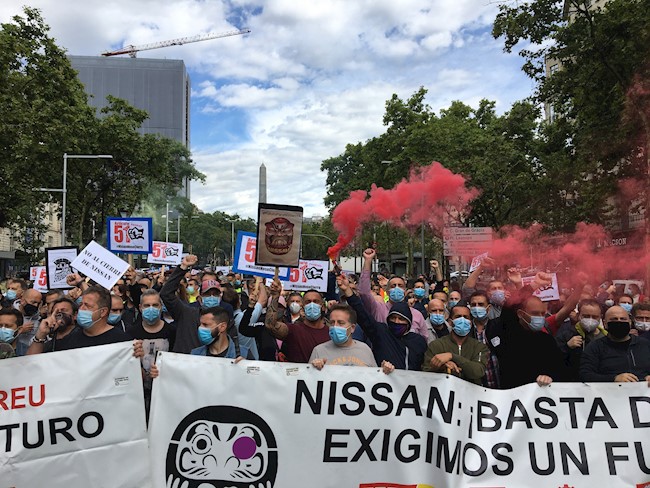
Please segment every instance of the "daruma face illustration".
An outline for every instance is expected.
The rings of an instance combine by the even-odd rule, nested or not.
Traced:
[[[187,416],[176,429],[167,452],[166,469],[166,478],[169,486],[175,482],[180,486],[189,488],[256,487],[264,487],[273,486],[277,471],[277,448],[273,434],[263,419],[250,411],[236,407],[214,406],[201,408]]]
[[[272,254],[279,255],[287,254],[291,248],[293,241],[293,234],[294,224],[285,218],[277,217],[269,222],[265,223],[265,243],[266,247]]]

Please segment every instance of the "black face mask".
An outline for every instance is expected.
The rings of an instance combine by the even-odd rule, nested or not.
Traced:
[[[23,306],[24,313],[26,317],[31,317],[35,316],[38,312],[39,311],[39,307],[38,306],[27,303]]]
[[[609,334],[613,339],[618,340],[624,339],[628,335],[630,331],[631,325],[629,322],[617,321],[611,321],[607,323],[607,329]]]

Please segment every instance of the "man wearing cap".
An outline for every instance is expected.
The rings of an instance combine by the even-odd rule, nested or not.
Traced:
[[[200,320],[200,309],[185,302],[178,297],[177,292],[181,282],[187,271],[198,263],[198,258],[191,254],[184,257],[180,265],[175,268],[161,289],[160,295],[165,306],[175,321],[177,328],[173,352],[189,354],[192,350],[202,345],[198,336],[198,328]],[[201,304],[201,308],[211,308],[221,305],[221,285],[215,280],[206,280],[201,285],[201,294],[198,300]],[[222,307],[227,310],[231,318],[233,313],[231,306],[223,303]]]
[[[650,341],[646,341],[630,334],[631,323],[629,313],[622,306],[612,306],[606,311],[604,319],[605,327],[608,333],[603,339],[591,342],[582,353],[580,368],[580,380],[586,382],[632,382],[647,381],[650,387]]]
[[[346,276],[338,276],[337,281],[340,291],[346,296],[348,304],[356,311],[358,323],[372,343],[372,349],[377,364],[381,364],[386,360],[398,369],[406,369],[420,371],[427,344],[425,339],[420,335],[411,331],[412,321],[411,309],[406,302],[394,303],[388,314],[386,323],[377,322],[366,310],[360,298],[354,294],[348,284]]]

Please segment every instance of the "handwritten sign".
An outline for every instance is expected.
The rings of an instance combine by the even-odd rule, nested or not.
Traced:
[[[30,279],[33,283],[33,288],[38,291],[43,292],[48,292],[47,281],[47,270],[46,266],[36,266],[34,267],[30,267]]]
[[[115,253],[144,254],[148,254],[152,252],[152,218],[143,217],[121,218],[109,217],[107,220],[107,234],[108,250]]]
[[[152,252],[148,255],[147,262],[151,264],[160,264],[177,265],[181,263],[183,255],[183,243],[173,243],[158,241],[153,241]]]
[[[236,273],[241,273],[270,278],[274,277],[275,268],[272,266],[261,266],[255,264],[256,246],[256,237],[254,233],[238,231],[234,260],[232,271]],[[279,270],[279,279],[286,280],[289,276],[289,268],[281,267]]]
[[[126,271],[130,265],[94,241],[91,241],[81,252],[73,262],[72,266],[80,272],[84,274],[106,289],[110,290]]]

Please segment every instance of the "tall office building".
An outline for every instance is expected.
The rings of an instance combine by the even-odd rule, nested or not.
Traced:
[[[89,104],[100,109],[107,105],[106,97],[110,95],[126,100],[135,107],[146,111],[150,115],[139,130],[144,134],[148,133],[157,134],[179,141],[189,148],[190,144],[190,102],[191,84],[183,60],[151,59],[119,57],[69,56],[72,67],[78,71],[78,78],[82,82],[89,97]],[[190,199],[189,181],[185,181],[180,194]]]

